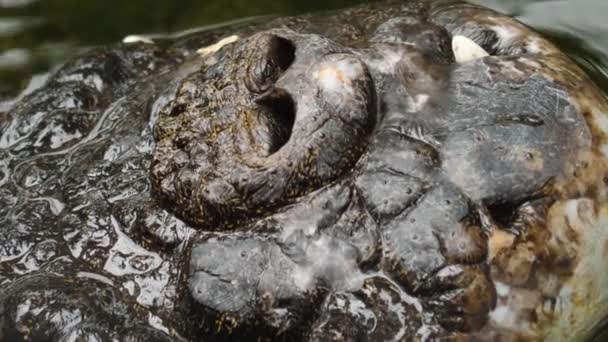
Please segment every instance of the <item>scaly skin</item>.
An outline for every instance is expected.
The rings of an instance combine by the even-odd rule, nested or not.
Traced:
[[[539,338],[492,317],[498,307],[515,305],[496,291],[496,283],[549,296],[542,279],[552,278],[559,286],[572,275],[580,258],[577,232],[567,230],[574,200],[580,213],[602,201],[606,161],[601,149],[604,137],[596,115],[607,107],[604,99],[587,77],[549,42],[517,22],[485,9],[456,2],[413,1],[364,5],[330,14],[287,18],[194,34],[154,45],[137,44],[97,50],[71,62],[51,76],[47,84],[0,115],[0,285],[0,339],[61,341],[77,336],[92,339],[353,341],[518,337]],[[467,35],[491,56],[457,64],[451,47],[453,35]],[[195,50],[234,33],[241,38],[200,55]],[[519,319],[527,318],[528,307],[514,307]]]

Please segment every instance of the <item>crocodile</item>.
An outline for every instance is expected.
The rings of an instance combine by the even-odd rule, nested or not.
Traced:
[[[608,255],[608,162],[608,103],[603,93],[575,63],[546,38],[513,19],[477,5],[456,1],[380,1],[333,12],[243,22],[164,38],[128,37],[120,45],[96,48],[62,65],[40,88],[14,102],[0,117],[0,340],[21,341],[246,341],[533,340],[583,336],[608,314],[608,280],[601,268]]]

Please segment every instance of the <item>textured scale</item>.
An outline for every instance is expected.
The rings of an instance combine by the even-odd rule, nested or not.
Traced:
[[[597,267],[585,257],[608,237],[592,227],[606,198],[606,100],[577,66],[545,39],[513,20],[477,6],[452,1],[432,2],[412,0],[367,4],[329,14],[307,15],[189,34],[161,43],[130,36],[119,46],[94,50],[62,66],[45,84],[0,116],[0,340],[113,340],[188,341],[209,340],[330,341],[534,338],[546,337],[557,313],[542,311],[547,301],[561,299],[582,266]]]

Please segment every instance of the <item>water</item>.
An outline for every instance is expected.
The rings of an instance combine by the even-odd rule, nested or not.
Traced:
[[[293,0],[286,2],[271,0],[258,0],[254,2],[245,0],[209,0],[205,1],[189,0],[85,0],[0,0],[0,101],[11,99],[32,83],[43,82],[45,74],[70,57],[94,46],[119,42],[125,35],[141,33],[168,33],[195,27],[201,27],[229,20],[261,15],[283,15],[338,8],[364,1],[358,0]],[[608,9],[608,0],[472,0],[472,1],[514,16],[545,34],[578,62],[592,77],[598,85],[608,93],[608,22],[604,21]],[[608,330],[604,329],[604,333],[597,336],[596,341],[608,341]],[[0,158],[0,185],[5,177]],[[151,263],[155,264],[155,256],[151,256]],[[59,203],[56,210],[61,211]]]

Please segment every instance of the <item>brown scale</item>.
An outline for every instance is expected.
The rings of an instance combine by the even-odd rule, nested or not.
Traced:
[[[485,234],[477,217],[467,217],[458,223],[458,228],[452,231],[450,236],[447,239],[439,237],[438,238],[442,247],[442,253],[449,264],[476,264],[485,259],[488,253],[487,237]]]

